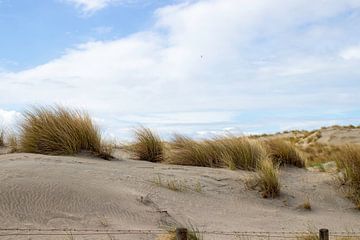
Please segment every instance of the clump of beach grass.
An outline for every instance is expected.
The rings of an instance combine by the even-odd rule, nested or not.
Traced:
[[[305,167],[306,161],[304,157],[299,150],[297,150],[295,145],[290,142],[280,138],[273,138],[275,139],[266,140],[265,142],[268,152],[269,155],[274,162],[277,163],[281,165],[292,165],[300,168]]]
[[[161,162],[164,158],[164,144],[159,136],[149,128],[142,127],[135,130],[135,143],[132,144],[128,149],[132,152],[136,159],[141,160],[152,162]]]
[[[198,166],[211,167],[221,167],[226,166],[232,169],[255,170],[257,165],[266,154],[265,150],[261,144],[256,140],[250,139],[243,137],[228,136],[209,140],[196,141],[188,137],[176,134],[170,144],[171,151],[168,161],[173,164]]]
[[[312,210],[312,208],[309,198],[307,197],[304,201],[303,203],[298,206],[298,209],[302,209],[310,211]]]
[[[4,147],[5,145],[5,132],[2,128],[0,131],[0,147]]]
[[[167,161],[172,164],[185,165],[197,166],[210,167],[219,167],[222,165],[220,159],[220,152],[221,154],[220,146],[211,141],[196,141],[188,137],[182,135],[176,134],[170,144],[171,151],[170,152]]]
[[[190,223],[189,223],[187,228],[188,230],[187,235],[187,239],[190,240],[203,240],[203,236],[202,235],[196,227]],[[169,229],[166,234],[162,234],[159,236],[158,236],[157,240],[176,240],[176,230],[174,229]]]
[[[346,145],[342,147],[335,157],[334,157],[338,167],[343,173],[342,178],[343,184],[347,186],[349,190],[349,196],[354,202],[360,211],[360,145],[352,144],[350,145]]]
[[[223,163],[231,169],[255,170],[258,165],[266,156],[266,151],[262,144],[258,140],[251,139],[244,137],[239,137],[229,136],[231,137],[226,137],[215,140],[215,142],[221,146],[222,151],[220,156]]]
[[[11,133],[13,134],[8,135],[6,144],[10,149],[10,153],[14,153],[19,151],[18,140],[18,139],[15,133]]]
[[[274,198],[280,195],[280,186],[279,171],[278,166],[274,164],[272,160],[268,158],[264,158],[260,163],[257,170],[257,175],[256,175],[254,180],[255,184],[255,186],[260,188],[261,193],[264,198]]]
[[[91,118],[86,112],[78,110],[74,110],[59,106],[54,107],[36,107],[29,110],[24,113],[24,119],[22,125],[21,123],[19,140],[20,150],[24,152],[54,155],[71,155],[79,153],[82,151],[88,151],[98,156],[102,156],[103,152],[101,140],[101,136],[99,128],[94,124]]]

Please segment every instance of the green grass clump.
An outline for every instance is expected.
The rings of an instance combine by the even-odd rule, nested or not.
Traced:
[[[278,168],[273,162],[271,159],[267,158],[267,159],[262,160],[259,165],[257,171],[257,175],[255,178],[256,186],[259,187],[263,197],[266,198],[273,198],[277,197],[280,193],[280,184]]]
[[[343,179],[344,183],[349,187],[349,196],[355,203],[358,209],[360,209],[360,145],[353,144],[351,145],[346,145],[342,147],[335,157],[335,160],[339,169],[343,172]]]
[[[273,138],[275,139],[266,140],[265,142],[269,155],[274,162],[279,164],[282,165],[292,165],[300,168],[305,167],[306,161],[304,157],[301,153],[301,152],[297,150],[295,145],[285,140],[278,138]]]
[[[57,106],[58,107],[37,107],[25,112],[24,116],[24,120],[21,126],[20,137],[19,136],[20,151],[34,153],[54,155],[72,155],[84,151],[89,151],[97,155],[101,156],[102,152],[101,135],[99,130],[94,124],[90,116],[85,112]]]
[[[147,128],[141,127],[135,131],[135,136],[136,138],[135,143],[130,146],[129,149],[138,160],[142,160],[152,162],[159,162],[163,160],[164,158],[164,145],[161,139],[158,135]]]

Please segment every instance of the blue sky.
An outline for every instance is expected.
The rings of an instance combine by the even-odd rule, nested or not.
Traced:
[[[310,129],[333,124],[360,124],[360,36],[360,0],[335,0],[319,1],[295,0],[291,1],[275,0],[188,0],[152,0],[0,0],[0,124],[11,127],[21,119],[21,112],[32,105],[58,104],[87,109],[107,134],[121,139],[130,137],[132,128],[142,124],[156,129],[165,137],[174,132],[180,132],[196,137],[200,137],[231,132],[236,134],[247,133],[273,132],[299,128]]]

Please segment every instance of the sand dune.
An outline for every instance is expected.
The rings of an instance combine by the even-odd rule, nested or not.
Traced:
[[[282,193],[280,198],[274,200],[262,199],[257,192],[245,188],[244,181],[250,173],[242,171],[196,167],[175,166],[122,159],[113,161],[107,161],[83,156],[79,157],[46,156],[31,154],[9,154],[0,156],[1,167],[0,172],[0,223],[2,228],[69,228],[126,229],[163,229],[174,224],[190,222],[202,230],[237,231],[297,231],[308,230],[309,226],[329,228],[333,230],[360,229],[360,213],[353,209],[353,204],[345,198],[336,189],[330,174],[309,172],[303,169],[289,168],[281,170]],[[176,181],[185,191],[173,191],[155,184],[159,176],[162,181]],[[308,197],[313,208],[310,212],[296,208]],[[117,239],[155,239],[155,235],[137,236],[133,235]],[[107,239],[97,237],[83,239]],[[55,239],[65,239],[60,237]]]

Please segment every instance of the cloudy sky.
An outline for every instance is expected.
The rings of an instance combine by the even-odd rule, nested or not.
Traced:
[[[242,133],[273,132],[297,128],[310,129],[326,125],[341,124],[360,124],[360,0],[187,0],[0,0],[0,124],[10,126],[21,118],[21,112],[30,106],[60,104],[88,110],[104,131],[119,138],[128,138],[132,128],[141,124],[156,129],[165,136],[173,132],[180,132],[196,137],[225,132]]]

